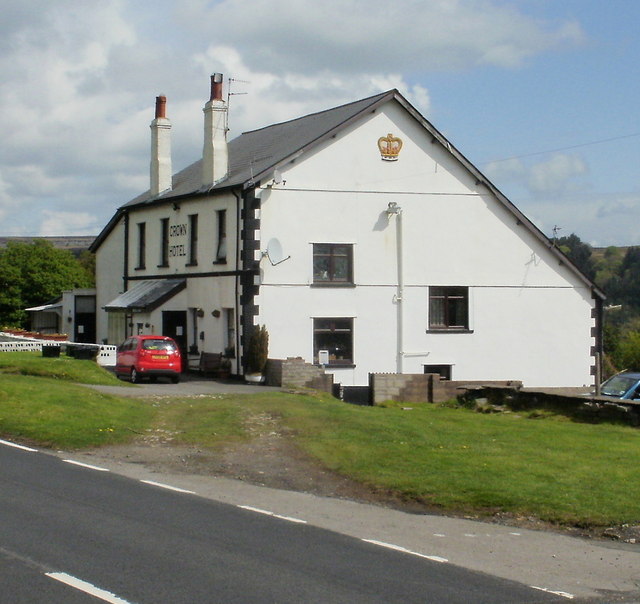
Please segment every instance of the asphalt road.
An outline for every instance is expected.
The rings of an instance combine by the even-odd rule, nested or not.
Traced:
[[[0,452],[0,603],[66,603],[103,601],[125,603],[275,602],[388,603],[560,602],[567,598],[518,583],[460,568],[426,552],[399,550],[375,539],[365,540],[316,527],[302,519],[273,513],[254,505],[232,505],[117,474],[105,468],[81,466],[74,459],[11,447],[2,442]]]

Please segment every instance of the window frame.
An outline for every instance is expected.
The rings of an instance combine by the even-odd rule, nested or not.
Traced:
[[[467,286],[429,286],[428,313],[428,333],[472,333],[473,331],[470,327],[470,304],[471,300],[470,293],[470,288]],[[456,300],[463,300],[464,306],[456,309]],[[436,309],[436,300],[442,300],[441,309]],[[436,315],[442,315],[442,322],[436,322]],[[465,321],[455,320],[460,314]]]
[[[217,240],[215,253],[215,257],[213,264],[227,264],[227,245],[228,241],[227,234],[227,209],[221,209],[216,211],[217,229]]]
[[[170,219],[167,217],[163,218],[160,218],[160,262],[157,267],[169,267],[169,225]]]
[[[340,243],[314,242],[312,245],[312,285],[315,287],[354,287],[354,262],[353,243]],[[320,279],[318,275],[319,271],[316,270],[316,260],[322,258],[328,258],[329,270],[327,279]],[[345,258],[347,263],[346,278],[336,278],[337,271],[336,264],[338,259]],[[342,249],[346,250],[346,254],[342,253],[337,253]],[[320,249],[325,247],[327,251]]]
[[[336,368],[351,368],[355,367],[354,341],[354,317],[313,317],[312,321],[313,345],[313,363],[319,365],[319,350],[331,349],[326,344],[321,346],[321,342],[318,341],[318,336],[330,333],[340,333],[347,334],[348,340],[346,348],[349,353],[350,358],[338,359],[329,357],[329,362],[325,367]],[[344,326],[336,328],[331,326],[331,322],[342,322]]]
[[[137,270],[141,270],[146,268],[146,222],[138,222],[137,225],[137,234],[138,238],[137,253],[137,264],[135,268]]]
[[[189,242],[189,260],[186,266],[197,266],[198,262],[197,258],[198,254],[198,214],[188,214]]]

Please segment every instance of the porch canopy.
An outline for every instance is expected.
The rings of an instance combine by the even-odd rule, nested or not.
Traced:
[[[144,280],[139,282],[129,290],[121,294],[116,298],[104,306],[104,310],[108,312],[119,312],[136,313],[149,312],[160,306],[186,287],[186,279],[163,279],[161,280]]]
[[[28,308],[25,309],[25,311],[32,312],[54,312],[62,310],[62,302],[60,298],[56,302],[42,305]]]

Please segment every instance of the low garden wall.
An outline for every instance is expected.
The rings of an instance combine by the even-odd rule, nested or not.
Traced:
[[[325,373],[322,368],[306,362],[300,357],[295,358],[290,357],[286,359],[269,359],[267,363],[266,372],[266,385],[275,386],[306,388],[310,388],[330,393],[332,393],[333,385],[333,376]]]
[[[521,382],[515,381],[466,381],[443,380],[439,374],[383,374],[370,374],[370,385],[372,389],[372,399],[374,405],[389,400],[414,403],[421,402],[444,402],[448,400],[455,399],[462,390],[485,385],[519,388],[522,386]]]

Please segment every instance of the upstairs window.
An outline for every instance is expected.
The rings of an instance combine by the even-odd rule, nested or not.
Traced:
[[[314,362],[319,364],[319,351],[324,350],[328,351],[328,365],[353,365],[353,318],[315,318],[313,326],[314,332]]]
[[[217,218],[217,246],[215,263],[226,263],[227,253],[226,219],[226,210],[219,210],[216,212]]]
[[[340,284],[353,284],[353,244],[348,244],[313,243],[313,284],[320,284],[337,285]]]
[[[144,269],[146,265],[146,223],[142,222],[137,224],[138,230],[137,264],[136,269]]]
[[[169,265],[169,218],[161,218],[160,222],[161,250],[159,267],[165,267]]]
[[[468,310],[469,306],[469,298],[468,287],[429,287],[429,330],[469,330],[469,314]]]
[[[198,214],[188,215],[189,225],[189,265],[197,265],[198,241]]]

